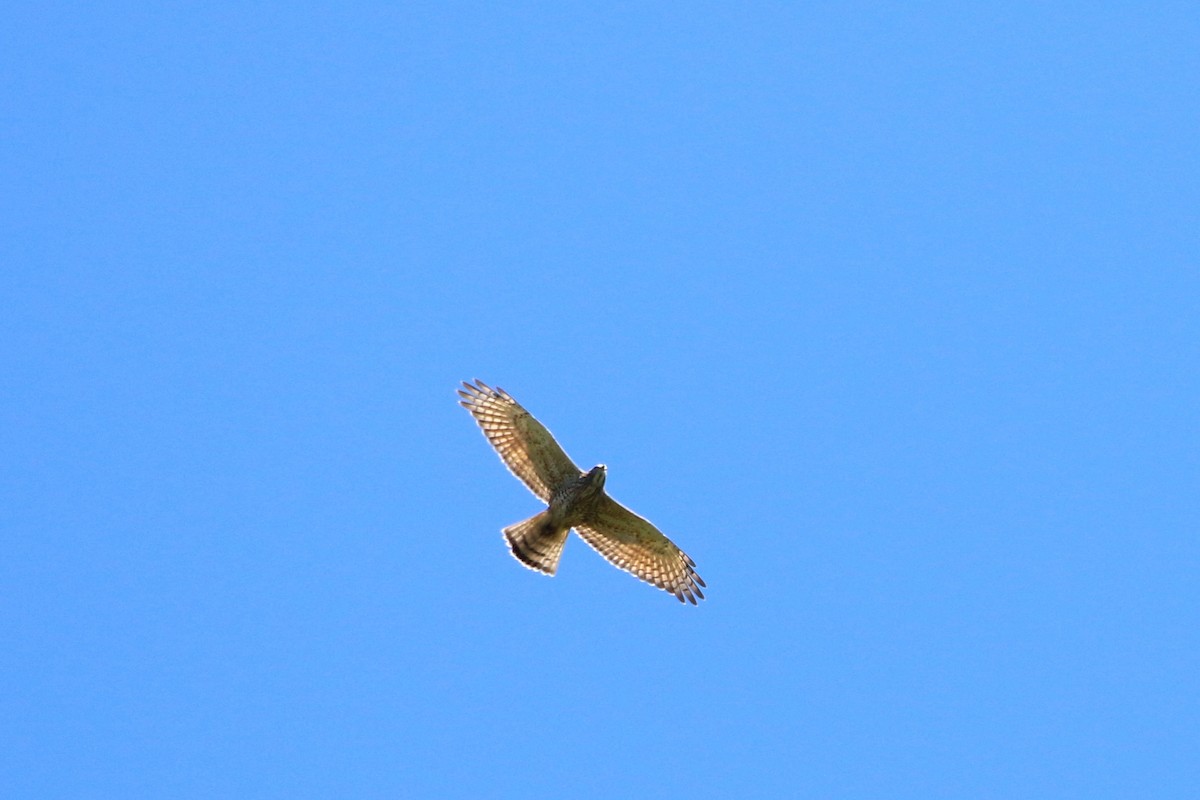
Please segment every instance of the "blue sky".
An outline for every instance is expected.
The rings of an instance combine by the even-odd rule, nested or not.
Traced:
[[[41,4],[19,4],[0,31],[0,301],[0,637],[0,794],[6,797],[851,797],[873,798],[1192,797],[1200,777],[1198,596],[1200,489],[1200,14],[1194,4],[488,4]],[[455,385],[474,376],[504,387],[540,418],[582,466],[607,463],[609,492],[662,528],[696,560],[710,598],[694,609],[619,572],[573,537],[554,580],[526,571],[507,554],[498,530],[539,510],[455,401]]]

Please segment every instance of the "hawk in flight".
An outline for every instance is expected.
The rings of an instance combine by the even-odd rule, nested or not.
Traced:
[[[606,467],[600,464],[585,473],[577,467],[544,426],[502,389],[493,389],[477,379],[474,384],[464,382],[457,393],[505,464],[548,508],[528,519],[502,529],[513,555],[526,567],[554,576],[569,531],[573,527],[583,540],[614,565],[694,606],[705,584],[695,570],[694,562],[648,521],[616,502],[604,490]]]

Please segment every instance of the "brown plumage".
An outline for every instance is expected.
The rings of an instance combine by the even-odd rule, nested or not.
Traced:
[[[578,468],[554,439],[550,432],[502,389],[494,389],[477,380],[458,389],[462,405],[468,409],[505,464],[549,508],[526,520],[502,530],[514,556],[525,566],[553,576],[570,529],[574,528],[581,538],[613,564],[647,582],[676,596],[681,602],[703,600],[704,581],[696,574],[694,562],[649,522],[615,501],[605,493],[606,467],[600,464],[585,473]]]

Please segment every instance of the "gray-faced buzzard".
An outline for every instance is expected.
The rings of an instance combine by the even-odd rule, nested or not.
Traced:
[[[464,382],[458,394],[506,465],[548,508],[528,519],[502,530],[514,556],[525,566],[548,575],[554,575],[570,529],[574,528],[581,538],[614,565],[655,586],[673,594],[682,602],[703,599],[704,581],[696,574],[694,562],[648,521],[616,502],[605,493],[606,467],[600,464],[585,473],[577,467],[545,427],[501,388],[492,389],[477,379],[474,384]]]

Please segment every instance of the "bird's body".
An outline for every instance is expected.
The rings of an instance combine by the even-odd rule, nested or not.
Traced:
[[[650,523],[610,498],[605,491],[607,468],[599,464],[587,472],[578,469],[546,429],[502,389],[493,389],[477,380],[474,384],[464,382],[460,401],[472,414],[509,469],[530,488],[532,492],[549,505],[545,511],[503,530],[514,556],[528,567],[553,576],[570,530],[574,528],[585,541],[615,565],[693,605],[705,584],[695,572],[694,562]]]
[[[603,498],[605,498],[604,487],[606,476],[606,466],[598,465],[578,478],[566,480],[555,489],[550,498],[548,509],[551,521],[557,526],[571,528],[594,517]]]

